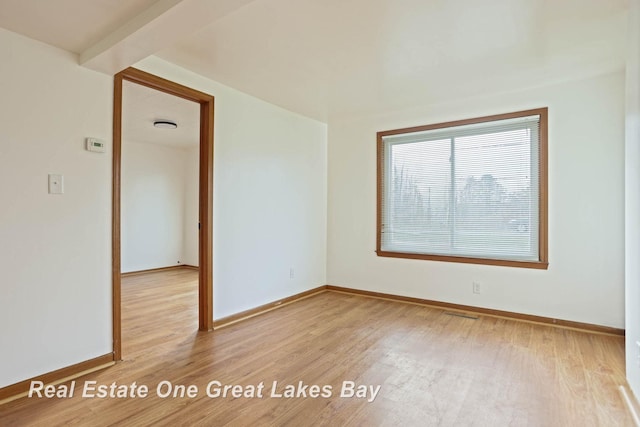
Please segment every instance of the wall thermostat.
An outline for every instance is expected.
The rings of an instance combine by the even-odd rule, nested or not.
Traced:
[[[98,152],[103,153],[105,152],[105,145],[106,145],[105,141],[95,138],[86,138],[86,150],[94,152]]]

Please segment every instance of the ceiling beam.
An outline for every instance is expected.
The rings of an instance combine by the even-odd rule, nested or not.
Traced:
[[[134,17],[94,45],[85,50],[79,57],[79,61],[82,66],[111,75],[115,74],[147,57],[156,53],[170,46],[201,28],[227,15],[249,3],[254,0],[159,0],[146,10]]]

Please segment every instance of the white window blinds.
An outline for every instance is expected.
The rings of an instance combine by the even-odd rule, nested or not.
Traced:
[[[380,250],[386,252],[435,255],[522,261],[539,261],[540,146],[539,128],[541,115],[527,116],[383,136],[381,140],[382,165],[380,236]]]

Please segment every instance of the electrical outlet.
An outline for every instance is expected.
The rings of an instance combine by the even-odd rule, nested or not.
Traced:
[[[472,285],[473,293],[476,294],[480,294],[481,292],[481,286],[480,282],[474,281],[473,280]]]
[[[290,268],[290,279],[294,279],[295,277],[295,272],[294,268]]]

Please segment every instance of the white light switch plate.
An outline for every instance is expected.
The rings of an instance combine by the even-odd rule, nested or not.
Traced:
[[[64,179],[63,175],[57,174],[48,174],[48,182],[49,194],[64,194]]]

